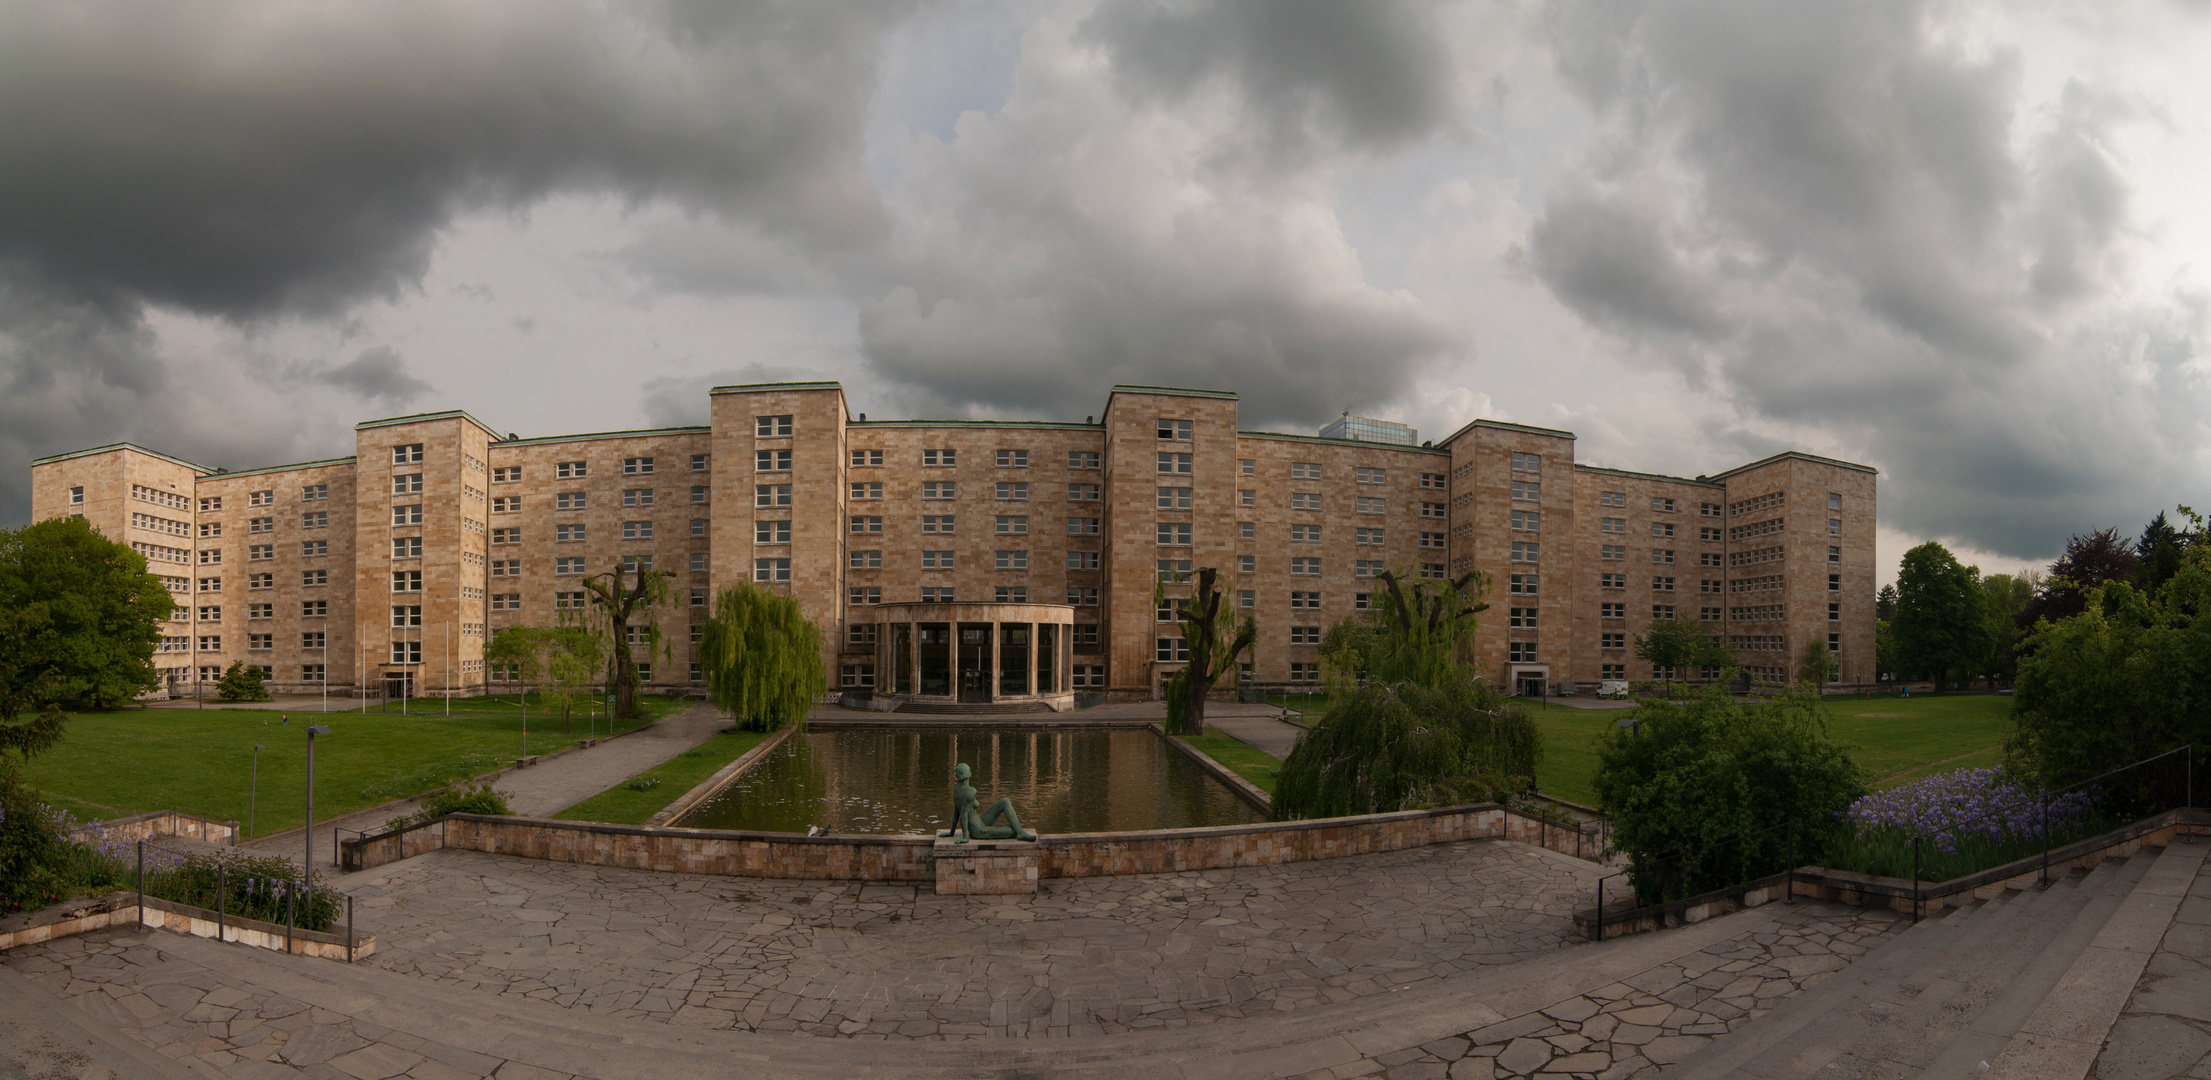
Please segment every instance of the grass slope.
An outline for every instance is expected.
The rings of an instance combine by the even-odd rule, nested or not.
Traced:
[[[624,824],[640,824],[770,736],[770,732],[722,733],[706,742],[601,793],[554,814],[555,819]],[[627,784],[649,778],[660,782],[644,791],[631,790]]]
[[[260,743],[256,835],[298,827],[305,819],[306,725],[328,723],[334,733],[316,739],[316,817],[323,819],[418,793],[507,765],[523,751],[523,719],[513,698],[502,709],[490,700],[455,701],[452,716],[443,714],[443,701],[415,701],[409,715],[376,712],[291,713],[288,726],[277,711],[254,709],[134,709],[73,715],[60,745],[30,761],[23,776],[42,798],[83,818],[104,818],[175,807],[214,818],[247,821],[254,744]],[[569,734],[560,731],[560,718],[530,717],[528,752],[547,753],[573,744],[587,733],[580,717]],[[643,699],[647,721],[668,715],[685,706],[678,698]]]
[[[1281,760],[1215,729],[1208,729],[1204,736],[1184,737],[1184,741],[1266,792],[1270,797],[1274,794]]]

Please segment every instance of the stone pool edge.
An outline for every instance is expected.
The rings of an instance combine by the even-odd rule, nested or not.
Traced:
[[[667,826],[715,794],[766,758],[768,754],[788,740],[799,728],[787,725],[696,785],[690,790],[647,819],[643,824],[649,827]]]

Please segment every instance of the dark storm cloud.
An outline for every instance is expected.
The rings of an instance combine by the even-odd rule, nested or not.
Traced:
[[[377,346],[362,351],[354,360],[321,373],[316,378],[320,381],[337,387],[386,408],[401,408],[434,389],[430,384],[408,373],[403,358],[394,350],[385,346]]]
[[[2020,116],[2021,80],[2011,55],[1974,53],[1943,29],[1946,5],[1899,0],[1842,5],[1764,0],[1688,0],[1635,6],[1599,3],[1561,6],[1553,21],[1559,68],[1606,123],[1606,136],[1559,179],[1528,238],[1528,264],[1564,303],[1652,359],[1696,379],[1711,375],[1746,414],[1837,432],[1886,467],[1883,516],[1908,531],[1958,537],[1986,550],[2032,555],[2053,550],[2070,531],[2182,495],[2173,470],[2125,463],[2174,458],[2161,433],[2190,429],[2167,414],[2174,404],[2107,381],[2119,352],[2175,375],[2190,356],[2186,309],[2122,305],[2111,287],[2126,226],[2127,185],[2102,148],[2129,111],[2116,97],[2075,84],[2055,118]]]
[[[1296,149],[1316,138],[1362,148],[1390,148],[1421,137],[1452,119],[1455,74],[1434,5],[1383,0],[1347,4],[1325,0],[1197,0],[1183,4],[1135,0],[1103,5],[1086,24],[1083,37],[1110,50],[1123,92],[1138,100],[1177,101],[1217,82],[1230,85],[1278,149]]]

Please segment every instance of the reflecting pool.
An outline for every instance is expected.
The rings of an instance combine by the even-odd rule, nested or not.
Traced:
[[[949,824],[953,764],[964,761],[975,771],[971,781],[984,805],[1010,795],[1025,827],[1044,833],[1125,831],[1250,823],[1266,816],[1148,729],[964,729],[856,728],[794,735],[760,763],[675,823],[683,827],[802,833],[817,825],[838,833],[929,834]]]

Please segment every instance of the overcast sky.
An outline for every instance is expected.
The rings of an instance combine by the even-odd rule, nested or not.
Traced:
[[[456,406],[525,436],[704,421],[711,384],[779,378],[837,378],[872,416],[1081,418],[1117,380],[1237,389],[1246,426],[1307,432],[1345,409],[1408,421],[1432,438],[1479,416],[1573,429],[1583,462],[1695,476],[1794,447],[1880,468],[1883,580],[1908,544],[1938,537],[1992,573],[2048,561],[2070,533],[2113,524],[2131,533],[2161,507],[2211,503],[2206,345],[2211,163],[2211,2],[1958,3],[1808,0],[1126,3],[751,4],[0,2],[0,525],[27,521],[29,458],[122,439],[234,469],[350,452],[356,420]]]

